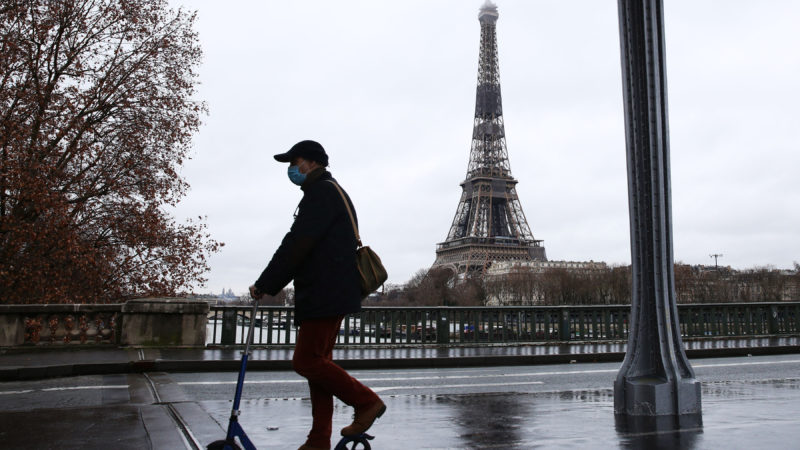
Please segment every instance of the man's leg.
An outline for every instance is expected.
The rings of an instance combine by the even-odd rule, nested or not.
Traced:
[[[380,398],[371,390],[359,382],[332,361],[332,352],[343,317],[335,317],[302,321],[299,331],[293,359],[293,365],[296,372],[308,379],[312,395],[312,413],[314,417],[314,424],[312,431],[316,436],[325,431],[329,439],[333,407],[330,395],[334,395],[347,404],[354,407],[357,413],[380,402]],[[319,403],[315,404],[315,397]]]
[[[315,447],[328,449],[332,446],[330,440],[332,432],[333,398],[332,394],[316,384],[309,382],[310,395],[312,406],[312,427],[307,438],[306,444]]]
[[[293,359],[293,366],[297,373],[307,378],[309,387],[312,406],[312,427],[305,445],[321,448],[331,448],[330,440],[332,429],[333,401],[333,394],[310,378],[306,376],[304,368],[318,366],[318,361],[331,359],[333,346],[329,342],[328,333],[328,324],[309,320],[302,323],[298,332]],[[338,322],[336,325],[338,334]]]

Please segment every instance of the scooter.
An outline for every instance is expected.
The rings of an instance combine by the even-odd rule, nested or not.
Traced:
[[[240,413],[239,408],[245,375],[250,349],[254,334],[254,329],[257,310],[259,304],[257,300],[253,300],[253,306],[250,318],[250,325],[245,349],[242,354],[240,369],[237,382],[235,395],[228,427],[226,438],[222,440],[215,441],[207,446],[207,450],[243,450],[236,442],[234,438],[238,438],[245,450],[256,450],[256,447],[248,437],[238,420]]]
[[[207,446],[207,450],[243,450],[256,450],[255,446],[249,438],[239,422],[237,417],[241,414],[239,408],[248,359],[250,355],[250,348],[254,334],[255,319],[258,306],[258,301],[254,299],[250,319],[250,325],[245,349],[242,354],[241,364],[236,387],[234,399],[226,437],[224,440],[218,440],[211,443]],[[364,433],[356,435],[345,436],[338,442],[334,450],[354,450],[358,449],[371,450],[371,446],[368,441],[374,439],[374,436]],[[234,439],[238,437],[243,447],[240,447]]]

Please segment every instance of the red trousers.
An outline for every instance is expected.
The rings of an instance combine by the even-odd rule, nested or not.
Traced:
[[[362,384],[333,362],[332,351],[344,316],[330,318],[305,320],[300,325],[293,357],[293,369],[308,380],[311,398],[313,423],[306,444],[315,447],[330,448],[330,439],[332,431],[333,395],[343,402],[357,409],[372,406],[379,398],[372,390]]]

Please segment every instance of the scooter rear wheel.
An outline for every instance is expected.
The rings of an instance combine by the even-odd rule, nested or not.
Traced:
[[[347,436],[342,438],[336,446],[334,450],[371,450],[371,446],[369,440],[375,439],[373,438],[375,437],[368,434],[364,433],[356,436]]]
[[[241,450],[241,448],[235,441],[231,442],[224,440],[219,440],[211,443],[207,446],[207,450]]]

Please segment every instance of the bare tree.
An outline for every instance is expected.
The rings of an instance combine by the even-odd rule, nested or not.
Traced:
[[[166,0],[6,0],[0,12],[0,221],[0,288],[5,302],[89,302],[117,300],[136,295],[167,295],[204,282],[208,256],[223,245],[209,238],[201,219],[179,224],[165,211],[178,203],[189,187],[177,171],[188,155],[192,135],[197,131],[205,105],[195,100],[196,69],[202,57],[192,14],[169,9]]]

